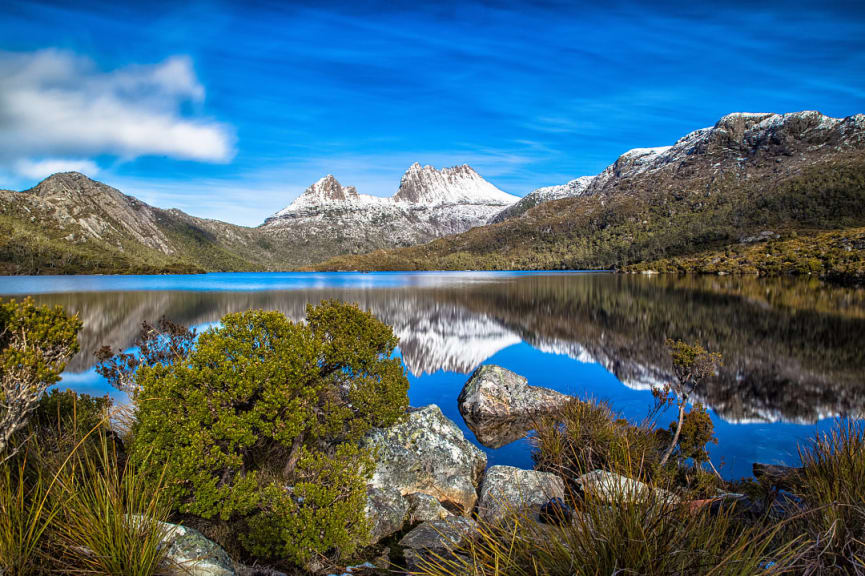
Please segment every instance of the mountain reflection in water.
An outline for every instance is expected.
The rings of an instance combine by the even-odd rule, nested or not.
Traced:
[[[125,348],[132,345],[142,319],[153,321],[162,316],[195,327],[215,323],[226,313],[255,308],[279,310],[295,320],[303,318],[306,306],[331,297],[356,302],[395,328],[405,366],[411,375],[413,403],[446,392],[444,411],[466,429],[456,409],[456,397],[467,375],[483,362],[508,360],[508,368],[530,377],[530,383],[607,399],[638,399],[648,409],[649,395],[639,393],[670,378],[671,369],[664,342],[667,337],[696,341],[724,356],[723,368],[697,395],[715,414],[721,457],[737,462],[724,473],[729,476],[747,474],[750,464],[734,445],[723,446],[726,433],[733,444],[745,438],[730,425],[760,424],[752,433],[773,436],[754,441],[767,447],[757,456],[783,462],[795,454],[795,441],[813,435],[816,422],[835,416],[860,416],[865,399],[865,290],[832,286],[809,280],[714,277],[631,276],[607,274],[512,274],[460,275],[439,274],[436,281],[416,281],[433,276],[392,274],[378,278],[373,275],[316,275],[313,280],[274,290],[269,281],[254,282],[265,275],[219,275],[227,279],[218,290],[170,289],[178,277],[163,277],[166,290],[136,289],[134,281],[124,280],[123,291],[112,291],[113,282],[91,277],[85,291],[76,291],[75,281],[64,281],[63,293],[51,293],[50,278],[30,278],[14,287],[20,295],[32,291],[37,302],[62,305],[82,317],[81,352],[70,362],[64,380],[74,386],[97,377],[93,372],[94,352],[103,344]],[[493,462],[530,465],[525,441],[489,451]],[[626,389],[609,378],[600,386],[602,372],[610,372]]]

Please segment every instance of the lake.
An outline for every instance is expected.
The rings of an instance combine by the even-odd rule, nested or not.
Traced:
[[[409,394],[412,405],[436,404],[488,453],[490,463],[531,467],[531,445],[524,439],[496,448],[482,446],[458,413],[456,398],[471,372],[482,363],[494,363],[526,376],[531,384],[607,402],[625,417],[638,422],[652,405],[651,387],[670,379],[671,369],[664,342],[668,336],[699,343],[723,355],[723,368],[698,394],[711,413],[719,443],[709,451],[725,478],[750,476],[752,462],[796,463],[798,445],[831,426],[836,417],[861,417],[865,394],[865,290],[827,285],[815,280],[724,277],[635,276],[604,273],[475,273],[250,273],[160,276],[1,277],[0,295],[31,295],[40,303],[62,305],[82,318],[81,351],[69,364],[60,385],[89,393],[121,397],[94,372],[94,353],[100,346],[131,347],[141,322],[162,317],[202,329],[217,323],[224,314],[254,308],[278,310],[295,319],[302,319],[306,305],[331,297],[357,303],[394,327],[411,386]],[[660,420],[665,425],[674,418],[671,413]]]

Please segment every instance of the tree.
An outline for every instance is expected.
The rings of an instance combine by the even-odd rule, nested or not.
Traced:
[[[77,316],[68,316],[62,307],[36,306],[30,298],[19,302],[14,300],[0,301],[0,462],[11,457],[17,451],[9,445],[15,434],[24,428],[46,390],[58,381],[68,359],[78,351],[77,335],[81,327],[81,322]]]
[[[710,353],[698,344],[689,344],[681,340],[675,341],[669,339],[665,342],[671,353],[675,379],[661,391],[661,395],[665,400],[676,404],[678,408],[678,415],[672,439],[660,462],[661,467],[666,463],[679,443],[686,414],[686,407],[694,391],[705,382],[708,377],[714,374],[720,364],[721,355],[717,353]],[[700,424],[695,418],[694,425]]]
[[[259,556],[282,557],[302,565],[317,553],[350,553],[365,541],[367,529],[364,510],[366,482],[373,469],[371,455],[358,447],[358,441],[373,427],[391,425],[408,407],[408,382],[400,359],[392,357],[397,341],[390,327],[355,306],[333,301],[307,308],[307,323],[294,323],[278,312],[250,311],[225,316],[219,326],[201,333],[194,345],[163,362],[139,362],[132,375],[138,418],[133,430],[131,457],[139,463],[150,457],[149,465],[159,471],[166,465],[166,483],[180,512],[230,524],[247,550]],[[170,346],[171,339],[162,339],[162,346]]]

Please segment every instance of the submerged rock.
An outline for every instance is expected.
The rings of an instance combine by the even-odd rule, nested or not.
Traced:
[[[506,466],[492,466],[487,470],[481,487],[478,505],[478,517],[488,522],[498,522],[513,513],[526,511],[530,513],[537,519],[541,506],[554,498],[563,499],[565,492],[565,486],[563,480],[555,474]]]
[[[483,365],[476,370],[466,383],[458,398],[459,411],[469,427],[481,443],[489,447],[499,447],[521,438],[532,426],[533,418],[559,410],[572,398],[550,389],[528,385],[525,377],[495,365]]]
[[[446,519],[426,522],[419,525],[408,533],[398,542],[404,548],[403,552],[407,566],[411,570],[416,569],[425,557],[434,558],[447,558],[451,555],[455,555],[458,548],[462,545],[475,533],[477,526],[475,522],[468,517],[453,516]]]
[[[654,502],[673,503],[678,503],[680,499],[674,494],[662,489],[652,487],[642,482],[614,473],[602,470],[596,470],[576,478],[577,484],[584,494],[608,503]]]
[[[453,509],[458,509],[465,514],[471,513],[477,499],[476,488],[486,466],[486,455],[466,439],[456,424],[444,416],[438,406],[430,405],[425,407],[411,410],[401,422],[389,428],[374,430],[365,441],[366,446],[372,448],[376,456],[376,468],[370,482],[370,487],[383,491],[396,490],[403,496],[414,493],[428,494]]]

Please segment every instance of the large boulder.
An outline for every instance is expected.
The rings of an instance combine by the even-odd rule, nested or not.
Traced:
[[[642,482],[614,473],[602,470],[596,470],[576,478],[576,484],[585,495],[610,504],[639,502],[662,503],[678,503],[680,499],[674,494],[662,489],[652,487]]]
[[[401,530],[407,521],[410,508],[410,504],[396,488],[382,488],[370,486],[367,491],[366,515],[370,522],[370,543],[375,543]]]
[[[445,519],[453,515],[450,511],[443,507],[437,499],[427,494],[421,493],[413,493],[406,496],[405,498],[409,506],[409,524],[416,524],[429,521]]]
[[[430,405],[425,407],[411,410],[402,421],[388,428],[374,430],[364,441],[366,446],[373,449],[376,459],[376,468],[370,482],[370,488],[381,490],[396,490],[403,496],[414,493],[428,494],[451,509],[460,510],[464,515],[471,512],[477,500],[476,489],[486,465],[486,455],[463,436],[460,429],[442,413],[438,406]]]
[[[471,538],[476,531],[477,527],[476,523],[469,518],[460,516],[453,516],[442,520],[436,520],[422,523],[410,531],[399,541],[399,545],[404,548],[403,552],[407,567],[411,570],[418,568],[424,558],[447,559],[456,555],[460,547]]]
[[[527,512],[537,519],[541,507],[554,498],[564,499],[565,485],[560,477],[552,473],[521,469],[509,466],[492,466],[487,471],[481,486],[478,508],[478,517],[488,522],[496,522],[504,519],[513,513]]]
[[[572,397],[550,389],[528,385],[526,378],[496,365],[481,365],[471,376],[463,388],[458,398],[459,411],[469,427],[481,443],[489,447],[497,448],[520,438],[532,427],[533,419],[541,415],[554,412],[562,408]]]
[[[161,523],[165,531],[162,544],[168,548],[167,560],[169,565],[167,572],[173,576],[235,576],[234,564],[226,552],[217,544],[209,540],[196,530],[184,526],[167,523]]]

